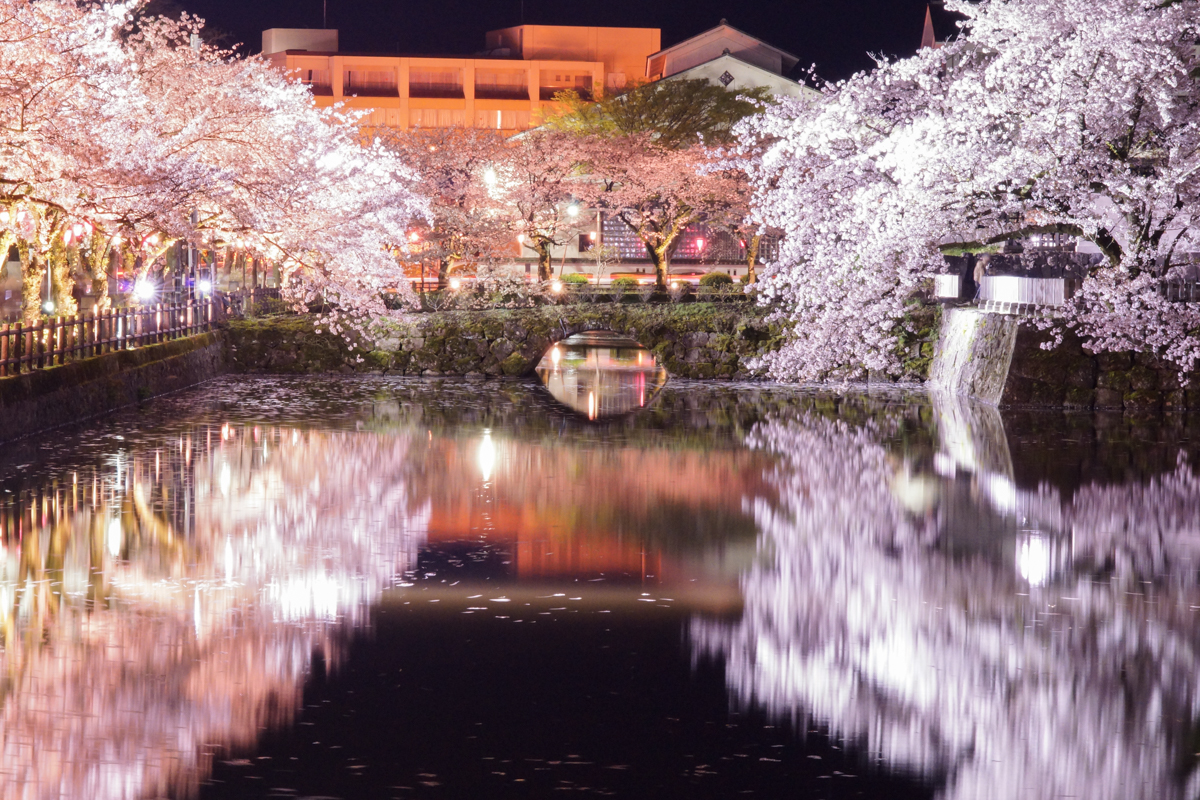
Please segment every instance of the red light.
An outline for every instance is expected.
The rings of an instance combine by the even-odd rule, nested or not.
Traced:
[[[420,234],[414,231],[408,235],[408,240],[414,243],[420,241]]]
[[[696,243],[697,249],[702,250],[705,245],[705,240],[702,238],[697,238]]]

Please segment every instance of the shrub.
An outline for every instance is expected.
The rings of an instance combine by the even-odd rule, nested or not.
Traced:
[[[589,283],[586,275],[579,273],[572,273],[561,277],[562,282],[567,285],[581,285]]]
[[[634,291],[638,288],[638,283],[635,279],[626,277],[614,279],[611,283],[611,291],[614,293],[622,293]]]
[[[733,285],[733,280],[731,276],[725,273],[719,272],[709,272],[700,278],[699,282],[699,286],[714,289],[720,289]]]

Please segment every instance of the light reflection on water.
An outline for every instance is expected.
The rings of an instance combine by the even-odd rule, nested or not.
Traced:
[[[781,504],[756,506],[763,546],[773,555],[743,574],[744,616],[734,623],[692,620],[695,650],[726,660],[728,683],[739,703],[761,704],[778,716],[812,715],[892,769],[942,777],[941,798],[1193,798],[1200,789],[1194,745],[1200,710],[1200,480],[1185,459],[1175,471],[1119,486],[1084,485],[1070,498],[1049,487],[1017,488],[998,412],[953,398],[934,398],[941,437],[934,459],[944,475],[925,475],[926,489],[914,505],[911,492],[897,492],[897,476],[908,471],[872,432],[812,418],[789,424],[769,423],[755,430],[747,444],[784,455],[788,465],[775,473]]]
[[[671,384],[652,408],[612,428],[553,416],[528,384],[365,379],[328,386],[328,380],[235,380],[215,384],[99,430],[66,456],[0,475],[9,499],[0,503],[3,706],[0,716],[0,798],[193,796],[216,762],[252,752],[263,731],[297,724],[315,652],[334,667],[346,659],[346,632],[369,624],[368,608],[417,605],[445,620],[485,617],[495,625],[570,624],[570,615],[686,613],[687,658],[721,662],[734,708],[759,708],[803,732],[815,726],[857,755],[856,775],[913,775],[947,798],[1184,798],[1199,793],[1194,754],[1200,702],[1200,480],[1178,447],[1161,447],[1160,467],[1119,481],[1081,479],[1069,488],[1027,478],[1013,461],[1033,448],[1062,451],[1059,434],[1015,436],[995,410],[951,398],[823,396],[778,389]],[[770,758],[795,757],[787,786],[816,797],[836,774],[797,738]],[[743,789],[728,763],[706,778],[728,795]],[[597,766],[589,784],[610,788],[620,775]],[[722,765],[751,744],[710,755]],[[663,796],[692,791],[687,780]]]
[[[668,380],[666,370],[658,364],[654,354],[637,343],[619,336],[597,331],[570,337],[552,346],[537,365],[536,373],[553,398],[591,420],[626,414],[645,407]]]
[[[4,547],[0,564],[5,692],[1,722],[0,797],[152,797],[192,795],[216,752],[250,746],[267,727],[290,724],[315,649],[337,662],[331,623],[355,623],[396,573],[413,565],[429,519],[429,506],[408,496],[402,469],[409,445],[408,437],[224,425],[188,427],[141,448],[114,450],[99,464],[21,493],[0,508]]]

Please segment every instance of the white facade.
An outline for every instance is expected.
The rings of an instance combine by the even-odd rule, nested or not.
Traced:
[[[788,96],[804,99],[812,99],[818,97],[819,93],[812,89],[787,77],[773,73],[730,54],[723,54],[711,60],[674,74],[663,80],[704,79],[711,83],[723,85],[730,91],[766,87],[775,96]]]

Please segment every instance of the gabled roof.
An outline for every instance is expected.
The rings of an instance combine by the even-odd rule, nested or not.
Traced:
[[[815,95],[820,94],[804,84],[785,75],[779,75],[727,52],[719,55],[707,61],[694,65],[661,80],[667,81],[674,80],[686,80],[693,77],[692,73],[699,72],[704,68],[719,62],[736,62],[744,69],[761,77],[760,82],[756,82],[754,86],[766,86],[770,89],[772,80],[798,89],[796,96]]]
[[[748,46],[752,44],[768,49],[779,55],[782,61],[783,71],[786,75],[800,59],[788,52],[776,47],[729,24],[723,18],[718,25],[703,32],[650,55],[648,59],[666,55],[693,45],[706,38],[726,36],[737,39],[744,39]]]

